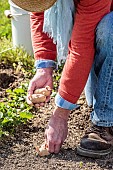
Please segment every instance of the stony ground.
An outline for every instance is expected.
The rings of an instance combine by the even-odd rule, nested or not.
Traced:
[[[35,110],[35,118],[26,125],[17,128],[14,136],[5,138],[0,140],[0,170],[61,170],[59,169],[66,170],[106,170],[110,169],[113,170],[113,153],[107,156],[100,159],[94,159],[82,157],[76,154],[76,148],[79,143],[81,137],[84,133],[85,129],[89,126],[90,122],[89,117],[91,110],[92,109],[88,107],[83,93],[78,102],[80,106],[77,110],[73,110],[70,115],[69,122],[68,121],[69,131],[68,136],[66,140],[63,145],[59,154],[52,154],[48,156],[44,157],[40,157],[36,155],[36,151],[34,145],[35,142],[39,146],[44,140],[44,131],[50,116],[54,108],[54,98],[51,98],[51,101],[44,107],[39,110]],[[3,69],[1,64],[0,73],[0,95],[2,99],[4,96],[6,87],[8,88],[9,86],[14,87],[18,86],[19,82],[23,81],[24,79],[23,75],[15,75],[13,70],[9,66]]]

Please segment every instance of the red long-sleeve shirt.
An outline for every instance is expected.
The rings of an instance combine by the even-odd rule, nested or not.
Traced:
[[[113,1],[107,0],[80,0],[80,2],[77,6],[77,11],[75,17],[75,22],[72,33],[71,39],[69,43],[69,51],[65,65],[63,70],[61,79],[59,87],[59,94],[66,100],[72,103],[76,103],[80,95],[83,90],[87,80],[94,58],[95,48],[94,49],[95,29],[96,27],[99,22],[103,17],[105,15],[110,12],[110,8],[113,9]],[[31,22],[32,40],[34,51],[35,60],[36,59],[46,59],[55,60],[56,58],[56,47],[54,43],[53,45],[53,40],[46,35],[46,34],[42,32],[44,16],[43,13],[32,13],[31,16]]]

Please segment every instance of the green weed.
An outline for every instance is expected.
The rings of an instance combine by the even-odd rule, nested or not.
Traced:
[[[7,94],[7,98],[4,98],[2,102],[0,102],[0,138],[3,135],[8,135],[10,133],[14,132],[15,127],[21,123],[26,123],[27,121],[28,120],[34,117],[31,112],[32,108],[26,103],[26,93],[28,85],[28,83],[24,83],[26,84],[22,84],[20,87],[13,90],[9,89],[6,90]]]

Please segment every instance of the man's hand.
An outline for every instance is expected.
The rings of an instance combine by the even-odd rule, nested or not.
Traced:
[[[34,104],[30,101],[30,97],[33,93],[35,89],[36,90],[38,88],[42,88],[46,86],[50,86],[51,90],[53,87],[53,81],[52,77],[53,69],[51,68],[43,68],[41,69],[37,69],[37,71],[35,75],[32,80],[31,80],[29,84],[27,98],[27,102],[29,105],[33,105]],[[39,103],[41,104],[36,104],[34,105],[36,108],[40,106],[42,106],[45,104],[43,103]],[[46,101],[47,103],[50,99],[50,96],[49,96]]]
[[[53,113],[51,117],[45,132],[46,142],[46,143],[48,147],[48,151],[51,153],[58,153],[63,143],[67,136],[68,130],[68,121],[69,113],[70,111],[68,110],[56,107],[56,108]]]

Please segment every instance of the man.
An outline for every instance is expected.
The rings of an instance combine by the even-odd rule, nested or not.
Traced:
[[[66,62],[63,70],[62,75],[60,82],[58,93],[55,99],[56,107],[52,114],[45,132],[46,136],[46,141],[48,146],[49,152],[54,153],[58,153],[63,143],[67,136],[68,129],[67,125],[69,114],[72,109],[76,108],[76,103],[80,96],[87,82],[86,91],[86,96],[89,104],[93,104],[94,110],[91,114],[92,127],[87,131],[83,137],[80,142],[80,146],[77,147],[77,153],[84,156],[95,157],[99,157],[103,155],[106,155],[112,151],[113,141],[113,74],[113,13],[109,11],[113,5],[110,4],[113,3],[109,0],[81,0],[77,5],[77,9],[75,17],[73,30],[69,44],[69,50]],[[28,90],[28,95],[27,100],[28,104],[32,104],[29,97],[33,92],[36,88],[40,88],[44,87],[48,84],[51,88],[53,87],[52,74],[54,66],[54,62],[56,58],[56,47],[52,39],[47,36],[42,30],[43,26],[44,15],[42,11],[41,13],[31,13],[31,26],[32,40],[34,51],[35,61],[36,59],[35,65],[37,69],[36,74],[30,82]],[[35,106],[36,107],[40,106],[37,103]],[[43,103],[39,104],[43,106]],[[89,72],[90,74],[88,79]]]

